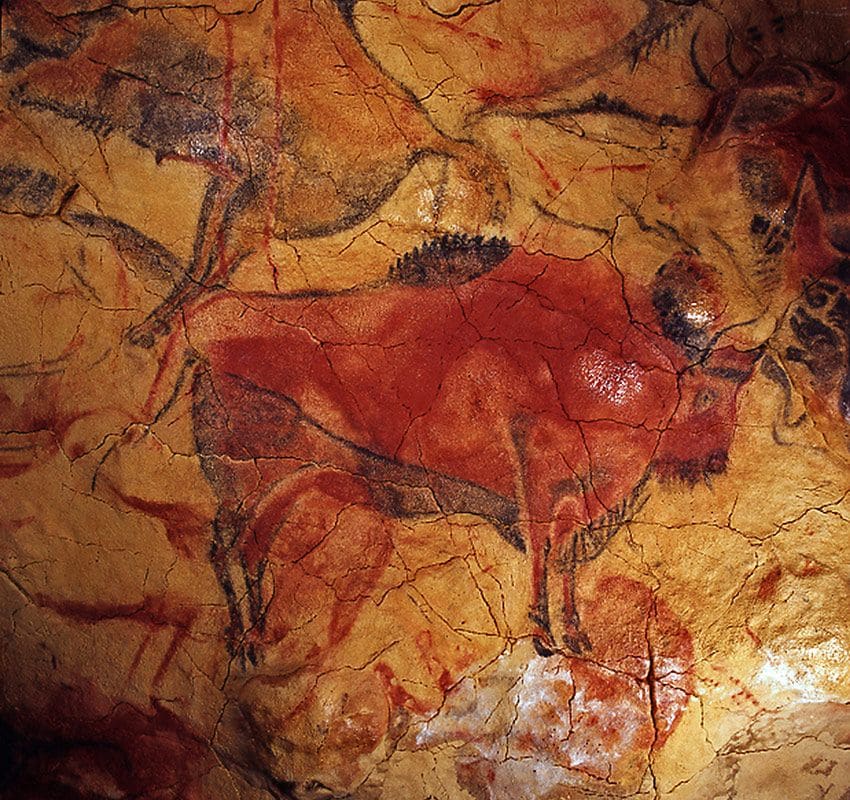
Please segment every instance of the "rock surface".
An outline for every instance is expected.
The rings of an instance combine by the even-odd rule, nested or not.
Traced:
[[[519,0],[167,0],[9,0],[0,7],[0,491],[0,796],[13,799],[140,798],[203,800],[492,800],[578,798],[803,800],[850,798],[850,567],[845,556],[850,517],[850,16],[845,1]]]

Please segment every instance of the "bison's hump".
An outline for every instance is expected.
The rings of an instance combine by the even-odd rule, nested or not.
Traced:
[[[500,238],[485,239],[480,236],[471,237],[464,234],[448,234],[427,242],[401,257],[389,271],[389,281],[415,286],[463,284],[492,270],[505,260],[512,250],[507,240]]]

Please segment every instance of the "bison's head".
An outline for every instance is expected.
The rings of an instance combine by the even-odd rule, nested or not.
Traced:
[[[676,479],[695,484],[725,470],[729,451],[735,431],[737,418],[737,396],[743,384],[751,377],[755,364],[761,355],[760,351],[741,352],[729,347],[710,352],[702,361],[692,364],[681,372],[678,383],[679,397],[673,417],[662,434],[652,464],[657,475],[662,479]]]
[[[755,288],[762,305],[751,324],[744,319],[732,338],[747,348],[768,341],[776,360],[770,374],[785,394],[798,393],[804,401],[807,413],[827,441],[841,445],[834,450],[846,454],[850,445],[850,268],[850,177],[850,97],[845,80],[805,64],[769,61],[755,69],[739,86],[719,97],[709,117],[694,165],[722,176],[724,159],[736,172],[735,191],[741,195],[740,214],[733,214],[721,235],[734,264],[727,287],[739,278]],[[746,228],[739,236],[735,224]]]
[[[692,155],[679,173],[657,190],[655,213],[663,229],[671,231],[715,269],[715,282],[726,301],[720,326],[735,332],[727,341],[744,350],[759,346],[772,336],[780,320],[806,283],[827,273],[836,261],[850,252],[850,129],[846,122],[850,114],[850,93],[842,79],[804,64],[775,60],[760,64],[734,86],[716,95],[695,138]]]
[[[730,345],[718,345],[730,327],[726,313],[729,300],[724,293],[717,271],[693,253],[680,253],[667,260],[658,270],[650,286],[653,327],[667,342],[678,371],[678,396],[673,415],[661,436],[652,464],[661,479],[678,479],[693,484],[724,471],[737,420],[737,398],[740,388],[752,375],[754,366],[761,354],[761,349],[740,350]]]
[[[690,360],[696,360],[712,346],[723,316],[724,304],[713,270],[691,253],[679,253],[663,264],[654,277],[651,287],[651,299],[657,325],[664,336],[679,347]]]

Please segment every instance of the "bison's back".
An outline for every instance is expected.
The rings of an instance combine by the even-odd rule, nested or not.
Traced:
[[[393,284],[332,294],[272,295],[221,293],[187,315],[189,341],[217,373],[235,375],[294,401],[308,416],[330,432],[385,457],[423,466],[477,483],[509,496],[515,493],[523,454],[517,437],[537,419],[552,427],[563,474],[607,474],[620,466],[613,454],[626,450],[640,461],[649,458],[658,431],[671,414],[676,378],[669,361],[648,334],[631,323],[616,269],[601,257],[575,262],[515,249],[492,271],[464,283],[414,286]],[[587,447],[601,424],[622,438],[621,446]]]

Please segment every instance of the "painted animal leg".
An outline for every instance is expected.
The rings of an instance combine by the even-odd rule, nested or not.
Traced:
[[[538,651],[561,652],[552,630],[547,581],[550,554],[556,570],[563,569],[562,532],[573,528],[570,522],[576,515],[576,487],[566,491],[560,484],[560,478],[566,474],[576,486],[580,483],[574,478],[583,470],[588,456],[586,440],[577,425],[554,416],[540,415],[531,420],[524,436],[513,435],[522,464],[522,486],[525,498],[525,510],[531,520],[530,535],[534,608],[532,618],[541,626],[534,643]],[[570,541],[569,561],[573,565],[565,576],[564,591],[566,642],[571,651],[579,653],[581,640],[575,608],[572,580],[576,562],[575,541]],[[556,620],[556,628],[560,628],[560,620]]]
[[[262,633],[265,623],[265,617],[266,601],[264,601],[263,582],[268,559],[262,558],[255,564],[250,564],[243,550],[240,554],[240,563],[244,578],[246,594],[248,619],[250,626],[247,633],[254,631]]]
[[[591,644],[589,638],[581,629],[580,620],[575,600],[575,583],[577,564],[575,556],[575,551],[577,536],[573,533],[570,545],[570,557],[564,568],[563,575],[563,620],[564,628],[562,636],[564,644],[573,653],[580,654],[591,649]]]
[[[532,563],[531,576],[532,597],[529,618],[536,626],[533,632],[533,644],[538,654],[545,657],[553,655],[558,649],[552,632],[549,608],[548,565],[553,533],[551,498],[539,492],[540,476],[548,471],[546,462],[534,456],[544,448],[535,448],[536,440],[546,426],[536,419],[536,426],[531,428],[529,418],[518,417],[512,421],[510,432],[513,449],[517,456],[516,469],[519,478],[517,492],[522,499],[522,513],[528,517],[527,540]]]
[[[551,545],[548,533],[547,526],[541,523],[532,523],[532,527],[530,540],[532,563],[532,601],[529,613],[530,620],[535,623],[536,627],[533,634],[533,644],[539,655],[546,657],[554,654],[556,648],[551,629],[549,609],[548,590],[548,558]]]
[[[208,184],[196,226],[193,255],[184,273],[163,301],[158,304],[141,323],[131,328],[127,334],[128,342],[143,348],[152,348],[159,338],[170,332],[172,319],[185,304],[201,294],[214,284],[225,281],[227,274],[235,265],[227,262],[223,251],[224,243],[223,228],[229,207],[235,196],[232,186],[233,181],[214,176]]]
[[[261,481],[268,485],[272,482],[260,456],[266,450],[277,454],[293,425],[293,415],[290,409],[257,390],[212,372],[206,364],[200,363],[192,384],[194,436],[203,472],[218,501],[218,510],[212,526],[209,559],[228,606],[229,622],[225,635],[228,651],[245,667],[248,662],[256,664],[256,655],[250,642],[246,641],[246,633],[260,616],[258,602],[264,566],[246,564],[245,545],[251,505],[246,508],[246,500]],[[266,460],[274,467],[285,462],[281,460]]]
[[[239,544],[239,559],[245,578],[248,622],[254,637],[263,633],[265,627],[266,611],[270,599],[264,597],[263,579],[266,572],[269,551],[282,525],[288,517],[291,506],[313,481],[316,468],[306,467],[273,483],[247,513],[248,518],[245,533]]]
[[[286,607],[292,587],[282,586],[280,593],[275,589],[283,574],[324,547],[330,536],[336,541],[340,538],[340,528],[352,513],[351,508],[368,508],[370,501],[369,487],[364,479],[332,466],[304,465],[293,473],[273,483],[258,502],[248,511],[244,532],[238,544],[240,562],[245,578],[248,626],[246,636],[252,654],[258,654],[261,642],[278,640],[287,626],[279,623],[286,618]],[[334,625],[329,639],[338,641],[347,633],[356,615],[362,593],[366,591],[360,583],[369,584],[374,567],[381,573],[390,548],[381,546],[374,558],[380,564],[360,564],[362,553],[349,553],[342,568],[342,577],[334,580],[334,598],[340,609],[334,609]],[[362,524],[366,529],[381,528],[381,519],[370,508],[370,518]],[[268,617],[277,595],[275,630],[267,633]],[[312,499],[306,507],[300,501],[308,494],[319,494],[322,500]],[[344,537],[353,542],[357,537],[357,531],[353,530]],[[347,549],[338,544],[336,551]],[[382,534],[378,538],[382,543],[386,537]],[[363,554],[371,547],[364,545]]]
[[[256,666],[256,654],[250,644],[245,644],[246,621],[243,615],[241,600],[245,593],[240,586],[238,592],[233,576],[233,548],[241,537],[244,522],[234,510],[221,506],[218,511],[212,525],[213,531],[209,557],[217,580],[225,596],[229,615],[229,624],[225,631],[225,640],[229,655],[238,659],[242,669],[246,668],[248,662]],[[240,576],[243,580],[245,574],[243,570]]]

